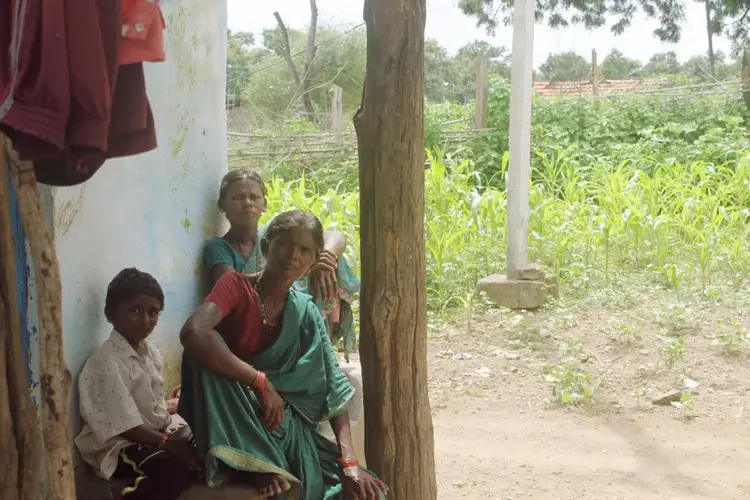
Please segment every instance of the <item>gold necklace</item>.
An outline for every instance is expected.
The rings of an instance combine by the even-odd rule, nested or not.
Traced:
[[[261,283],[261,279],[263,275],[262,271],[258,276],[256,283],[256,287],[260,301],[260,308],[262,323],[267,329],[272,329],[276,327],[276,323],[269,323],[265,297]]]

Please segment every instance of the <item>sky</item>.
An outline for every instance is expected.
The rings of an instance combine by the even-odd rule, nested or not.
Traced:
[[[614,47],[630,58],[637,59],[644,63],[656,52],[675,51],[681,62],[694,55],[707,53],[707,41],[705,26],[705,11],[702,2],[687,1],[682,40],[676,44],[661,43],[651,34],[659,24],[640,15],[635,17],[631,27],[622,35],[616,37],[606,27],[591,32],[581,27],[553,29],[545,25],[536,24],[534,36],[534,67],[538,67],[550,54],[572,51],[590,60],[592,48],[596,50],[600,62]],[[451,54],[467,43],[477,39],[512,48],[512,28],[500,26],[494,36],[488,36],[483,28],[477,28],[474,20],[463,15],[457,6],[458,0],[427,0],[427,10],[426,37],[437,39]],[[286,24],[293,28],[305,28],[309,20],[309,4],[307,0],[274,0],[268,3],[248,0],[228,0],[228,26],[233,31],[242,31],[260,34],[264,28],[275,27],[274,11],[278,11]],[[319,23],[343,28],[352,27],[362,22],[363,0],[318,0]],[[714,39],[714,48],[729,52],[730,43],[727,39]]]

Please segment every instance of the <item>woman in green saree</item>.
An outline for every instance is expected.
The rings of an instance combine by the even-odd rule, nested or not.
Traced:
[[[265,258],[260,248],[260,243],[267,226],[259,226],[259,221],[266,209],[266,186],[258,173],[245,167],[226,173],[220,184],[218,206],[232,226],[224,236],[207,240],[203,250],[203,262],[204,279],[210,289],[224,273],[241,272],[247,274],[259,273],[263,268]],[[346,237],[341,232],[325,231],[324,243],[320,258],[309,274],[301,277],[293,285],[295,290],[312,295],[325,320],[333,344],[343,338],[347,362],[349,349],[354,336],[353,319],[351,304],[360,287],[359,279],[343,257],[347,244]]]
[[[260,494],[267,498],[284,494],[290,499],[321,500],[352,498],[359,500],[376,500],[382,498],[386,490],[384,484],[359,466],[352,445],[347,408],[355,390],[339,366],[322,315],[309,296],[290,287],[317,263],[323,246],[323,230],[317,218],[305,212],[293,211],[278,215],[269,225],[259,245],[266,260],[262,273],[253,276],[232,272],[223,274],[203,303],[188,319],[180,334],[187,355],[183,358],[182,385],[179,412],[192,428],[199,451],[206,456],[206,478],[209,486],[218,486],[235,478],[241,472],[254,473]],[[338,446],[316,432],[317,423],[330,420]]]

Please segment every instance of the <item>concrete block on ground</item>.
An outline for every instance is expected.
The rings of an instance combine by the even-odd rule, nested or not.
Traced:
[[[559,298],[559,289],[557,277],[546,273],[543,280],[513,279],[509,278],[505,275],[496,274],[480,280],[477,285],[477,289],[487,294],[488,298],[496,305],[513,309],[535,309],[544,305],[549,298]]]

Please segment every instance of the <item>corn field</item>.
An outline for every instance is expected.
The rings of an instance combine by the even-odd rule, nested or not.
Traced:
[[[686,111],[658,99],[622,102],[566,99],[536,103],[534,117],[530,234],[530,258],[557,274],[564,286],[581,290],[605,280],[616,280],[635,271],[644,272],[667,288],[695,288],[707,293],[718,280],[741,286],[750,273],[750,149],[739,103],[724,98],[702,99]],[[426,152],[425,217],[428,304],[431,311],[440,312],[469,305],[475,297],[476,281],[505,267],[506,208],[505,179],[509,156],[504,147],[507,93],[495,90],[490,115],[497,120],[498,136],[490,134],[469,144],[443,149],[437,140]],[[292,208],[305,209],[319,216],[325,227],[346,233],[350,243],[347,256],[354,268],[359,269],[359,193],[351,179],[356,177],[356,166],[336,164],[305,177],[285,181],[278,175],[269,180],[269,214]],[[581,131],[580,122],[584,118],[592,125]]]

